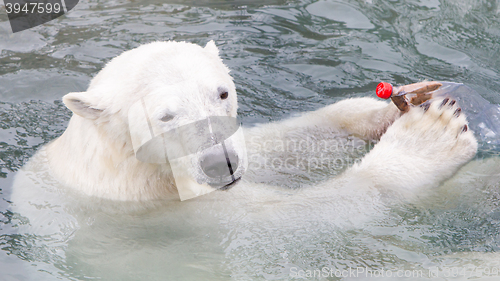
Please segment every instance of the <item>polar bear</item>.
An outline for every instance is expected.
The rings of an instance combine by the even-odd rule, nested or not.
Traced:
[[[70,93],[63,97],[64,104],[74,113],[64,134],[49,144],[34,158],[43,160],[54,179],[67,188],[93,197],[125,201],[149,201],[178,198],[174,179],[168,163],[162,164],[143,163],[136,158],[131,142],[134,137],[129,128],[136,119],[128,117],[130,107],[140,99],[153,93],[156,98],[150,121],[162,125],[178,126],[211,116],[237,117],[237,101],[236,88],[227,68],[219,56],[219,51],[212,40],[204,48],[190,43],[169,41],[150,43],[126,52],[110,61],[92,81],[86,92]],[[331,182],[322,183],[327,186],[338,186],[339,180],[360,182],[371,187],[394,190],[405,193],[414,191],[421,187],[435,185],[448,178],[475,155],[478,145],[471,131],[467,129],[466,117],[460,111],[454,101],[437,101],[420,108],[414,108],[402,116],[394,104],[369,98],[357,98],[344,100],[309,113],[283,121],[260,125],[244,130],[248,155],[243,155],[240,146],[229,143],[229,153],[238,161],[234,164],[237,176],[226,187],[232,187],[247,171],[249,179],[258,180],[260,171],[272,169],[267,163],[268,159],[284,159],[290,156],[297,158],[297,152],[304,154],[308,153],[310,142],[298,149],[283,148],[284,143],[299,143],[303,140],[314,138],[313,142],[331,145],[349,136],[366,141],[379,141],[365,157]],[[297,165],[287,171],[283,166],[279,166],[287,176],[298,171]],[[14,190],[13,203],[25,200],[23,196],[16,198],[19,193]],[[202,170],[202,155],[192,164]],[[241,161],[249,161],[249,171],[245,170]],[[194,172],[192,180],[201,182]]]
[[[14,213],[19,214],[19,232],[33,233],[52,238],[48,255],[56,254],[58,259],[78,260],[94,270],[88,275],[120,280],[124,263],[133,266],[140,264],[144,272],[175,270],[191,263],[179,263],[173,258],[168,265],[152,269],[141,261],[150,260],[152,256],[160,260],[171,258],[163,256],[169,252],[155,245],[170,245],[165,234],[177,229],[194,228],[185,231],[184,236],[206,233],[215,239],[205,246],[208,252],[218,252],[223,244],[223,251],[230,254],[236,249],[246,251],[246,255],[232,255],[230,265],[251,264],[257,250],[275,243],[277,238],[267,238],[268,229],[259,235],[232,236],[233,229],[248,229],[249,233],[266,225],[272,225],[281,240],[304,229],[319,229],[317,234],[305,235],[305,239],[320,237],[325,231],[332,234],[337,227],[358,227],[384,213],[397,197],[408,201],[450,177],[476,154],[477,142],[455,102],[447,99],[438,100],[420,107],[413,107],[403,116],[393,104],[370,98],[348,99],[283,121],[243,128],[247,155],[239,145],[228,141],[226,150],[218,150],[194,159],[191,181],[204,183],[197,173],[206,171],[213,164],[206,157],[231,158],[235,176],[223,189],[181,203],[169,163],[146,163],[137,159],[132,143],[135,118],[129,118],[129,109],[143,97],[153,94],[157,98],[151,108],[150,121],[159,126],[182,126],[210,116],[237,117],[236,87],[213,41],[202,47],[186,42],[152,42],[126,52],[110,61],[92,81],[86,92],[66,94],[63,99],[66,106],[74,113],[64,134],[41,149],[16,176],[11,198]],[[142,244],[132,255],[127,251],[117,258],[123,246],[120,240],[108,239],[119,233],[124,240],[143,236],[144,230],[160,241]],[[324,172],[330,178],[318,181],[310,180],[305,188],[284,188],[279,186],[310,174]],[[353,156],[357,161],[339,167],[327,165],[311,167],[311,159],[343,159]],[[98,256],[74,254],[95,252],[84,247],[92,247],[95,237],[101,238]],[[129,224],[141,224],[153,219],[157,222],[141,228],[125,228]],[[183,248],[187,252],[199,250],[194,243]],[[368,141],[376,141],[374,148],[365,154]],[[136,214],[149,214],[147,220]]]

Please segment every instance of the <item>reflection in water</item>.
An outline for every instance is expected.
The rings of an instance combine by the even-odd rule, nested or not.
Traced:
[[[62,133],[71,114],[58,100],[68,92],[85,90],[90,79],[111,59],[123,51],[154,40],[183,40],[203,45],[210,40],[216,41],[225,62],[232,71],[239,94],[239,113],[246,126],[280,119],[349,97],[372,95],[379,80],[401,85],[427,79],[466,83],[491,102],[500,103],[499,89],[500,7],[497,1],[390,1],[386,0],[296,1],[118,1],[83,1],[69,14],[37,28],[10,35],[6,15],[0,13],[0,168],[2,194],[0,224],[0,268],[3,276],[28,280],[78,279],[134,280],[221,279],[283,279],[288,277],[292,266],[302,269],[365,267],[377,269],[428,269],[434,266],[498,266],[500,258],[494,253],[499,251],[499,167],[484,150],[481,154],[485,159],[475,162],[453,179],[412,205],[400,204],[387,211],[390,215],[360,228],[346,229],[336,226],[332,218],[324,217],[321,209],[305,201],[294,206],[305,213],[274,213],[274,217],[267,217],[270,206],[279,206],[279,202],[248,202],[238,210],[236,202],[221,206],[215,198],[208,197],[203,201],[170,202],[140,211],[144,206],[106,202],[99,202],[110,209],[103,210],[86,201],[75,206],[81,228],[61,243],[53,237],[18,234],[18,226],[25,224],[25,219],[10,211],[10,188],[15,171],[44,144]],[[298,195],[293,191],[277,189],[273,191],[286,197]],[[332,197],[330,204],[342,205]]]

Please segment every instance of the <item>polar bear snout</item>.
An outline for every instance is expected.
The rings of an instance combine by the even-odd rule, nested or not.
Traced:
[[[208,183],[212,185],[214,184],[218,186],[226,179],[228,185],[238,180],[240,176],[235,175],[239,167],[240,158],[239,158],[237,153],[233,149],[229,148],[223,143],[220,145],[214,146],[206,150],[202,155],[199,160],[199,164],[202,171],[209,178]]]

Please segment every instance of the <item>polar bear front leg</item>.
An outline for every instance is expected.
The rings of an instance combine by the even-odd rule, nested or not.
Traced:
[[[377,187],[411,191],[423,186],[434,186],[449,178],[463,165],[473,158],[477,150],[478,144],[473,134],[467,125],[466,118],[454,100],[444,99],[425,104],[419,107],[412,107],[410,111],[394,122],[387,130],[378,143],[365,157],[360,163],[352,167],[346,174],[353,173],[358,176],[365,177]]]
[[[315,114],[324,120],[328,120],[329,124],[350,134],[366,140],[377,140],[395,120],[401,116],[399,109],[391,101],[390,103],[372,98],[366,97],[362,98],[355,98],[344,100],[334,104],[325,107],[311,113],[313,115]]]

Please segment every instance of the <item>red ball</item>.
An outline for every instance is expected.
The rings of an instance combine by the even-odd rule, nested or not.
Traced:
[[[377,96],[381,98],[386,99],[390,98],[392,95],[393,90],[393,86],[389,83],[384,82],[380,82],[376,88],[376,92]]]

